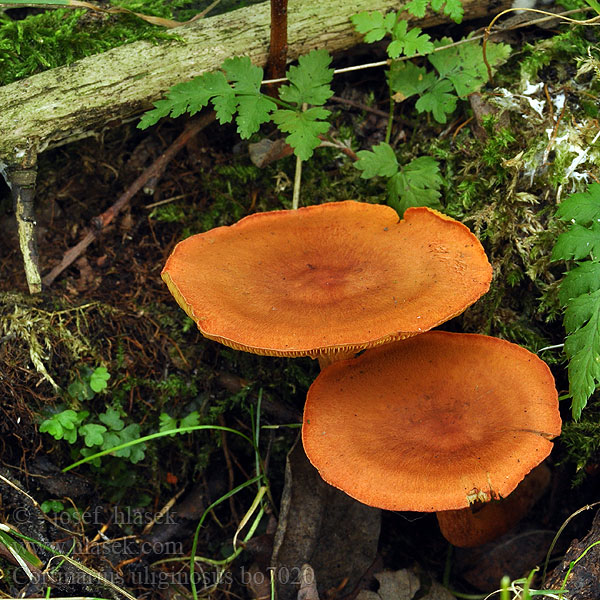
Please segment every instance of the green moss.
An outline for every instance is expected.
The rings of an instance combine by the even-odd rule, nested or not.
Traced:
[[[522,53],[518,56],[520,67],[521,79],[532,81],[536,79],[541,68],[551,66],[557,70],[559,81],[569,78],[574,74],[568,67],[573,65],[576,58],[586,56],[591,42],[586,38],[587,28],[583,26],[579,27],[570,26],[565,32],[534,44],[526,44]]]
[[[0,85],[4,85],[49,69],[70,64],[82,58],[128,43],[141,40],[173,39],[174,34],[146,22],[131,15],[105,16],[96,18],[82,10],[57,9],[29,16],[21,20],[13,20],[5,13],[0,13]],[[155,10],[161,16],[170,17],[170,11],[163,7],[163,11]],[[144,6],[143,13],[152,14],[152,6]],[[139,4],[158,5],[158,1]],[[122,6],[132,4],[128,2],[121,2]]]
[[[155,41],[177,38],[177,31],[151,24],[133,15],[123,14],[113,15],[90,11],[66,9],[52,9],[42,13],[28,16],[20,20],[10,19],[11,10],[0,14],[0,86],[25,78],[48,69],[70,64],[80,59],[129,43],[142,40]],[[112,0],[112,5],[145,15],[177,20],[184,23],[212,4],[210,0],[197,1],[191,0]],[[214,15],[257,3],[264,0],[225,0],[209,14]]]
[[[586,474],[585,467],[600,460],[600,407],[597,402],[588,406],[584,412],[581,421],[564,423],[561,439],[566,450],[567,456],[564,462],[575,464],[576,471],[573,483],[577,485],[584,480]]]

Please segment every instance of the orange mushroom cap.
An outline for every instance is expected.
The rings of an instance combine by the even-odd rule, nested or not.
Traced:
[[[491,267],[477,238],[461,223],[428,208],[409,208],[402,221],[391,207],[346,201],[291,210],[252,214],[229,227],[221,227],[188,238],[176,245],[161,274],[178,303],[197,324],[203,335],[234,348],[260,354],[284,356],[318,356],[324,353],[353,352],[426,331],[462,312],[488,290],[492,274]]]
[[[322,371],[309,390],[304,412],[303,439],[306,454],[324,480],[365,504],[387,509],[429,512],[465,508],[475,501],[485,501],[509,495],[529,471],[549,455],[553,445],[549,440],[560,434],[561,426],[557,394],[551,372],[545,363],[524,348],[496,338],[472,334],[458,334],[435,331],[369,350],[357,358],[334,363]]]

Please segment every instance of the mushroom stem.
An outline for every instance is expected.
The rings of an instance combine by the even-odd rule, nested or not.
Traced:
[[[541,464],[530,472],[512,493],[505,498],[457,510],[439,511],[436,514],[442,535],[453,545],[459,547],[476,547],[494,540],[510,530],[524,517],[543,494],[549,485],[551,476],[549,468],[545,464]]]
[[[333,363],[342,360],[349,359],[354,357],[357,352],[353,350],[347,351],[339,350],[341,351],[332,351],[322,354],[317,357],[321,370]]]

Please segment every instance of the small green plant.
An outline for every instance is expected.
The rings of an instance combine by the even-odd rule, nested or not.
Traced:
[[[272,122],[286,135],[286,141],[292,148],[297,158],[293,202],[293,207],[298,208],[302,161],[309,159],[321,141],[320,137],[329,130],[330,125],[326,120],[331,112],[321,106],[334,94],[330,85],[333,75],[333,69],[329,68],[331,57],[325,50],[315,50],[299,58],[297,66],[291,66],[286,73],[289,84],[279,87],[279,99],[260,92],[264,73],[262,68],[253,65],[248,57],[235,57],[225,60],[220,70],[207,73],[190,81],[175,85],[168,93],[166,98],[155,103],[155,109],[147,112],[137,126],[144,129],[156,123],[160,118],[168,115],[176,117],[186,112],[193,115],[211,103],[221,124],[230,123],[235,118],[238,133],[244,140],[257,132],[262,124]]]
[[[200,425],[200,416],[198,411],[193,411],[186,416],[180,419],[172,417],[166,413],[161,413],[159,419],[159,432],[171,431],[180,428],[194,427]],[[171,433],[169,437],[174,437],[176,433]]]
[[[573,194],[562,202],[556,214],[557,218],[570,223],[568,229],[558,237],[552,253],[552,260],[575,261],[575,267],[570,269],[560,284],[559,299],[565,309],[564,324],[567,334],[564,350],[568,360],[569,394],[572,399],[572,412],[575,419],[579,418],[590,397],[600,384],[600,184],[592,183],[585,192]]]
[[[41,503],[41,507],[42,511],[46,514],[55,512],[59,513],[65,510],[65,506],[62,501],[53,499],[49,499]]]
[[[364,12],[354,16],[352,20],[358,32],[365,34],[365,43],[379,41],[387,35],[392,38],[387,48],[387,55],[393,60],[388,76],[393,101],[403,101],[415,95],[419,96],[415,106],[418,113],[431,113],[436,121],[443,124],[456,108],[458,99],[463,98],[480,89],[488,80],[487,68],[483,59],[481,46],[467,38],[457,45],[449,37],[433,42],[427,34],[422,34],[420,28],[408,29],[408,22],[399,18],[399,13],[391,12],[383,16],[380,12],[368,13]],[[446,3],[433,0],[430,7],[438,12],[442,10],[458,23],[463,19],[462,3],[455,1]],[[487,60],[491,67],[497,65],[510,54],[510,45],[489,43],[487,47]],[[429,1],[418,0],[407,4],[404,9],[415,17],[423,17]],[[408,61],[394,60],[403,56],[407,58],[418,54],[426,57],[437,73]]]
[[[426,156],[417,158],[404,165],[400,165],[394,151],[388,143],[380,143],[370,151],[364,150],[357,153],[359,159],[355,164],[356,168],[362,171],[361,177],[367,179],[377,176],[382,176],[388,179],[387,185],[389,204],[401,214],[410,206],[426,206],[439,209],[440,188],[442,183],[438,163],[434,158]]]
[[[281,86],[278,100],[260,92],[263,78],[263,69],[253,65],[248,57],[236,57],[225,60],[220,71],[208,72],[188,82],[178,84],[169,91],[166,98],[155,103],[155,109],[148,112],[143,116],[138,126],[144,129],[154,124],[162,117],[169,115],[176,117],[186,112],[194,114],[211,103],[221,124],[230,123],[235,118],[238,132],[243,139],[247,139],[265,123],[274,122],[282,132],[289,134],[286,139],[298,158],[305,161],[312,156],[314,150],[320,143],[319,135],[326,133],[330,126],[325,120],[331,113],[321,106],[333,95],[330,85],[334,70],[328,67],[332,59],[325,50],[315,50],[299,58],[298,65],[290,67],[287,73],[289,84]]]
[[[115,409],[107,407],[107,411],[97,416],[102,424],[90,421],[90,414],[88,410],[76,411],[69,409],[64,410],[43,421],[40,426],[40,432],[49,434],[57,440],[64,440],[73,445],[80,441],[84,444],[79,451],[83,457],[95,453],[98,449],[107,450],[140,437],[140,426],[134,423],[125,427],[124,423]],[[115,451],[113,455],[119,457],[128,459],[135,464],[144,458],[144,447],[136,446]],[[97,461],[93,464],[98,467],[101,463]]]
[[[322,106],[333,94],[331,83],[334,71],[330,67],[331,58],[325,50],[315,50],[298,59],[298,65],[290,67],[287,73],[289,83],[280,87],[278,99],[261,92],[263,69],[252,65],[247,57],[227,58],[219,71],[211,72],[173,87],[164,99],[155,103],[155,108],[144,115],[138,126],[144,130],[166,116],[177,117],[184,113],[194,114],[211,103],[218,120],[221,124],[236,121],[238,134],[245,140],[257,132],[262,124],[272,122],[284,133],[298,160],[293,206],[297,208],[301,161],[308,160],[321,142],[321,137],[328,132],[330,125],[326,120],[331,113]],[[389,142],[391,124],[386,135],[386,142],[368,151],[361,151],[356,166],[363,172],[361,178],[369,178],[381,175],[387,177],[390,202],[399,212],[413,205],[439,206],[441,180],[437,161],[429,157],[418,158],[405,165],[400,165]],[[431,72],[426,79],[426,86],[418,84],[418,91],[423,93],[419,106],[432,112],[440,122],[445,122],[448,113],[456,107],[456,97],[448,94],[453,85],[463,94],[471,93],[476,70],[478,86],[484,83],[485,67],[476,62],[474,54],[471,59],[475,66],[463,75],[461,62],[468,50],[440,55],[437,63],[445,78],[441,84]],[[437,46],[417,27],[409,28],[408,22],[399,18],[399,13],[363,12],[351,18],[359,32],[364,33],[366,42],[378,41],[388,34],[392,39],[387,50],[391,58],[431,53]],[[412,0],[405,8],[415,16],[423,16],[429,4],[435,10],[444,12],[459,23],[462,18],[462,3],[458,0]],[[419,68],[410,64],[392,68],[390,78],[391,90],[397,92],[408,80],[400,72],[412,73],[418,81],[421,77]],[[404,97],[411,95],[405,86]]]
[[[74,446],[78,441],[84,445],[78,451],[83,457],[95,453],[97,449],[106,450],[130,441],[140,437],[140,424],[133,423],[126,426],[118,410],[112,407],[107,407],[105,411],[97,416],[98,422],[93,419],[88,410],[76,410],[68,408],[51,416],[42,422],[39,429],[41,433],[47,433],[57,440],[64,440]],[[67,391],[72,401],[80,402],[90,399],[107,388],[110,375],[105,367],[101,366],[92,371],[89,367],[83,367],[79,378],[68,386]],[[114,456],[128,459],[131,463],[136,463],[144,458],[144,445],[124,448],[114,452]],[[100,466],[100,461],[95,461],[94,466]]]
[[[363,171],[361,177],[366,179],[376,176],[388,177],[387,186],[390,204],[401,214],[410,206],[425,206],[439,208],[440,189],[442,182],[437,161],[431,157],[420,157],[400,166],[393,148],[389,144],[391,135],[392,115],[395,102],[401,102],[413,96],[418,96],[415,106],[417,113],[430,113],[438,123],[444,124],[456,108],[458,100],[478,90],[486,83],[488,78],[486,66],[482,59],[482,46],[467,39],[455,46],[449,38],[433,41],[417,27],[408,30],[408,22],[400,18],[400,12],[391,12],[384,15],[377,11],[372,13],[364,12],[351,18],[358,32],[364,34],[366,43],[378,41],[387,36],[392,39],[387,47],[387,53],[392,62],[387,75],[390,92],[390,117],[385,141],[369,151],[360,151],[356,167]],[[443,11],[459,24],[463,16],[462,4],[457,0],[450,2],[414,0],[403,8],[415,17],[423,17],[429,4],[434,11]],[[504,44],[488,44],[488,62],[494,66],[507,57],[511,48]],[[425,56],[436,71],[429,70],[405,59],[417,55]]]
[[[105,366],[100,366],[93,370],[85,364],[79,371],[79,377],[68,386],[67,391],[68,395],[73,399],[79,402],[92,399],[98,393],[102,392],[107,388],[110,375]]]

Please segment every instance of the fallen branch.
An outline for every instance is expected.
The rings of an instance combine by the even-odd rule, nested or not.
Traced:
[[[50,271],[42,280],[43,286],[50,286],[60,274],[85,252],[89,245],[94,242],[101,232],[130,201],[137,192],[152,178],[163,172],[166,166],[186,143],[204,128],[215,120],[215,112],[210,112],[190,122],[186,128],[163,154],[139,176],[111,207],[101,214],[92,219],[92,228],[79,243],[66,251],[61,262]]]

